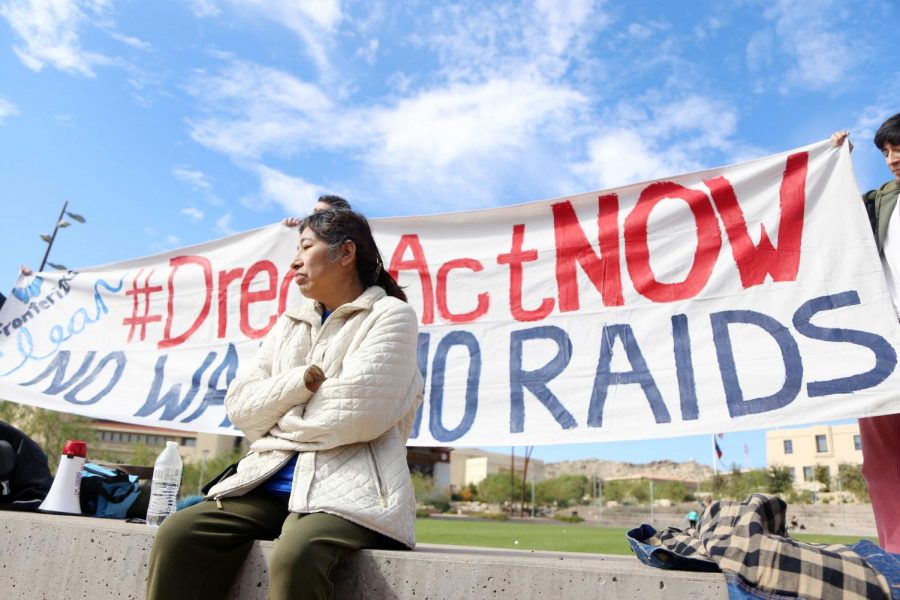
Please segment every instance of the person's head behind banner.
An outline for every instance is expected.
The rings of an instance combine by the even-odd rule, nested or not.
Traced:
[[[327,210],[342,211],[351,211],[352,209],[351,205],[347,200],[340,196],[334,195],[323,195],[318,198],[313,210],[313,212],[319,212]]]
[[[309,229],[330,248],[333,260],[337,259],[340,248],[347,242],[351,242],[355,245],[356,259],[356,271],[360,281],[364,288],[374,285],[382,287],[388,295],[407,301],[406,295],[384,266],[382,258],[373,236],[367,218],[351,210],[317,210],[302,220],[299,229],[300,234]]]
[[[874,144],[883,154],[887,165],[894,175],[897,180],[900,180],[900,112],[889,118],[879,127],[874,137]]]

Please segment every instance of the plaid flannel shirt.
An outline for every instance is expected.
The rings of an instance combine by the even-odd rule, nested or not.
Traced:
[[[884,576],[851,548],[840,544],[824,545],[798,542],[787,536],[785,528],[786,504],[778,497],[754,493],[743,502],[715,502],[708,506],[701,517],[697,527],[683,530],[671,527],[659,532],[646,525],[629,532],[629,540],[643,562],[657,567],[708,570],[716,566],[725,573],[730,589],[735,586],[760,598],[794,597],[813,599],[858,600],[891,599],[893,590]]]

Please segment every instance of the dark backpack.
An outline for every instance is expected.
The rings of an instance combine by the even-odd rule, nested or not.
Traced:
[[[96,517],[124,519],[132,516],[129,511],[138,499],[141,489],[138,476],[130,475],[119,469],[90,463],[83,465],[80,489],[80,506],[83,514]]]
[[[24,433],[6,422],[0,421],[0,510],[36,511],[49,491],[52,484],[52,479],[46,455],[39,445]]]

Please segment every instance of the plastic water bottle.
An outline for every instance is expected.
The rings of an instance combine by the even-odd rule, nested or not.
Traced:
[[[175,512],[183,466],[182,460],[177,451],[178,445],[173,441],[168,441],[165,448],[159,455],[155,462],[151,489],[151,493],[146,520],[151,527],[158,527],[166,517]]]

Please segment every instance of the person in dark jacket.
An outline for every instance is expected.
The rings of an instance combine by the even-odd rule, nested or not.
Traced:
[[[859,419],[863,458],[863,470],[874,512],[880,545],[889,552],[900,553],[900,511],[897,506],[900,495],[900,413]],[[900,218],[897,214],[900,189],[900,112],[886,120],[877,131],[874,138],[875,146],[881,151],[894,178],[876,189],[868,191],[863,197],[881,258],[890,296],[900,317]],[[848,131],[839,131],[832,135],[833,144],[840,147],[846,140],[852,152]]]
[[[52,482],[47,456],[40,446],[24,433],[6,422],[0,421],[0,510],[36,511],[51,488]]]

